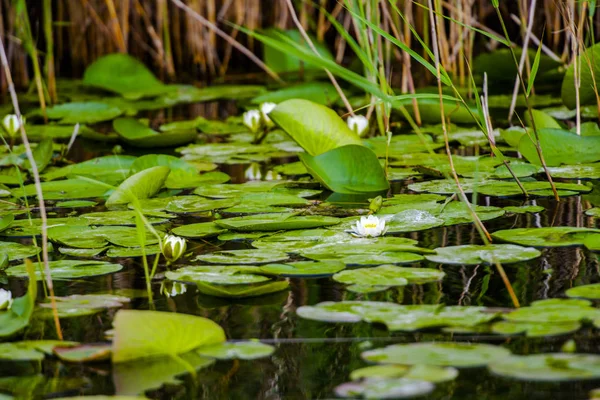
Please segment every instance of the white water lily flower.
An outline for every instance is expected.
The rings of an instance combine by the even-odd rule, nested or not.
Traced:
[[[243,113],[243,122],[245,126],[249,128],[251,132],[256,133],[261,127],[261,112],[255,109],[254,110],[250,110]]]
[[[353,236],[358,237],[377,237],[385,234],[387,230],[385,220],[372,215],[365,217],[361,217],[352,228],[350,232]]]
[[[11,292],[4,289],[0,289],[0,310],[7,310],[11,308],[13,301]]]
[[[357,115],[355,116],[351,116],[347,118],[347,123],[349,128],[357,134],[357,135],[362,136],[366,133],[369,127],[369,122],[367,118],[361,115]]]
[[[184,254],[187,248],[187,243],[185,239],[177,236],[171,235],[167,235],[164,239],[162,246],[162,253],[169,263],[175,262],[178,259]]]
[[[16,136],[21,126],[21,121],[24,125],[25,120],[22,116],[20,120],[18,115],[10,114],[4,117],[2,121],[3,127],[9,136]]]
[[[272,121],[268,116],[268,115],[277,105],[277,104],[270,102],[265,102],[260,105],[260,110],[264,121],[266,125],[270,127],[274,125]]]

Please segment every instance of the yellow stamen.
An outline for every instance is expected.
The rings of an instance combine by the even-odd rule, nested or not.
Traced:
[[[364,228],[376,228],[377,226],[377,224],[369,223],[371,224],[366,224],[365,223]]]

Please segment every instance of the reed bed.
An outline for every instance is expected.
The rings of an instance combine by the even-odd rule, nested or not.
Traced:
[[[0,5],[0,34],[7,47],[8,60],[17,87],[35,89],[49,103],[56,101],[56,77],[80,77],[85,67],[102,55],[114,52],[126,52],[145,61],[166,81],[193,81],[212,82],[255,77],[261,70],[248,56],[260,56],[262,45],[253,38],[241,32],[238,25],[254,31],[268,28],[295,29],[296,25],[288,6],[288,0],[45,0],[41,1],[1,0]],[[332,25],[331,17],[358,40],[377,40],[371,29],[359,26],[349,11],[348,4],[363,7],[378,23],[381,29],[417,50],[427,59],[432,58],[414,36],[415,31],[428,44],[430,40],[430,25],[427,0],[353,0],[349,2],[330,0],[292,1],[301,26],[309,33],[328,44],[339,63],[350,63],[352,51],[344,37]],[[536,47],[541,39],[545,53],[569,63],[580,49],[579,44],[598,35],[600,14],[594,11],[595,2],[571,0],[537,0],[533,10],[531,0],[501,1],[500,8],[512,42]],[[503,36],[493,4],[490,0],[436,0],[432,2],[437,18],[440,62],[461,87],[468,83],[468,68],[475,54],[498,47],[498,43],[477,32],[472,28]],[[388,81],[406,93],[416,86],[435,83],[431,74],[410,74],[419,68],[411,58],[386,42],[378,50]],[[7,94],[7,83],[3,75],[0,79],[0,91]],[[405,19],[400,18],[392,9],[401,11]]]

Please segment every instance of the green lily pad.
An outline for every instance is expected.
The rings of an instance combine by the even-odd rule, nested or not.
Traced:
[[[114,318],[113,325],[115,330],[113,341],[113,354],[112,359],[113,363],[119,363],[136,359],[164,355],[176,355],[192,350],[201,346],[214,344],[226,341],[223,329],[211,320],[197,316],[164,312],[135,310],[119,310]]]
[[[591,306],[589,302],[581,300],[565,299],[551,299],[547,300],[534,301],[530,306],[520,308],[507,314],[503,315],[503,318],[509,321],[536,323],[537,322],[549,324],[552,323],[558,324],[572,322],[578,322],[582,320],[594,320],[600,318],[600,310]]]
[[[507,213],[516,214],[534,213],[538,213],[543,211],[546,209],[542,206],[534,205],[527,205],[523,206],[511,206],[503,207],[503,208]]]
[[[112,345],[108,344],[87,344],[83,345],[70,347],[54,347],[54,354],[62,361],[77,363],[91,362],[106,361],[110,359],[112,349]]]
[[[120,308],[130,301],[129,297],[101,294],[88,294],[84,295],[74,295],[63,297],[56,297],[54,298],[59,318],[69,318],[95,314],[105,309],[114,308]],[[49,302],[47,303],[39,303],[40,307],[46,311],[45,315],[48,319],[53,317],[52,310],[53,304]]]
[[[442,366],[467,367],[479,367],[494,363],[494,364],[510,355],[510,351],[499,346],[484,344],[443,342],[425,343],[416,343],[391,345],[381,349],[366,351],[361,354],[362,358],[367,361],[385,364],[404,364],[413,365],[418,364]]]
[[[64,201],[58,202],[54,204],[54,207],[63,208],[90,208],[95,206],[98,205],[98,202],[86,200],[67,200],[69,201]]]
[[[434,249],[437,254],[424,256],[430,261],[437,263],[455,265],[468,265],[491,264],[500,263],[505,264],[526,261],[539,257],[542,253],[538,250],[533,248],[507,244],[492,244],[487,246],[481,245],[472,245],[452,246]]]
[[[33,266],[27,271],[30,279],[28,286],[27,292],[24,296],[14,299],[10,308],[0,312],[0,338],[4,338],[12,336],[22,330],[29,325],[30,320],[34,311],[37,294],[37,283],[33,281],[35,272]]]
[[[276,349],[272,346],[256,341],[248,341],[244,342],[226,342],[213,345],[199,347],[196,351],[199,355],[206,357],[215,358],[221,360],[239,359],[246,360],[251,360],[270,356]]]
[[[385,173],[373,151],[364,146],[353,144],[348,144],[328,151],[315,156],[305,153],[299,154],[300,159],[313,177],[333,192],[346,194],[367,193],[376,193],[390,189]]]
[[[53,241],[72,248],[103,248],[110,244],[126,247],[140,247],[141,244],[138,238],[138,232],[136,227],[118,226],[99,226],[95,227],[82,225],[62,225],[53,227],[48,229],[48,237]],[[149,245],[158,244],[158,239],[146,230],[145,244]]]
[[[104,184],[92,182],[84,179],[68,179],[49,182],[41,182],[44,200],[65,200],[78,199],[103,198],[108,189]],[[30,197],[38,195],[34,184],[26,185],[22,188],[13,189],[12,194],[16,197]]]
[[[564,105],[570,109],[575,109],[578,104],[584,105],[589,104],[595,104],[596,100],[596,94],[594,90],[594,82],[600,81],[600,68],[597,60],[600,56],[600,46],[594,45],[584,50],[581,54],[577,56],[577,63],[573,62],[566,71],[562,84],[561,91],[561,95]],[[575,65],[579,66],[579,89],[575,85]]]
[[[195,260],[201,261],[214,264],[228,264],[232,265],[243,264],[261,264],[278,262],[283,261],[288,259],[288,255],[285,253],[277,251],[264,251],[258,252],[255,250],[230,250],[228,251],[220,251],[197,256]]]
[[[390,331],[412,331],[429,328],[446,326],[473,327],[490,321],[496,318],[499,313],[489,312],[483,307],[452,306],[447,308],[442,305],[418,305],[406,306],[393,303],[362,301],[343,301],[341,302],[323,302],[313,306],[303,306],[298,308],[297,312],[300,317],[320,321],[346,323],[355,323],[361,321],[373,323],[378,322],[386,325]]]
[[[342,271],[334,275],[333,279],[338,282],[350,285],[347,290],[363,292],[382,290],[395,286],[404,286],[408,284],[420,284],[438,281],[444,277],[444,273],[435,269],[425,268],[404,268],[391,265],[383,265],[373,268],[362,268]]]
[[[122,204],[127,204],[137,200],[149,198],[155,195],[163,186],[170,172],[169,166],[158,166],[143,170],[127,178],[110,196],[106,202],[106,207]]]
[[[153,97],[173,91],[175,87],[163,84],[152,73],[142,62],[129,55],[120,53],[113,53],[101,57],[87,67],[84,73],[83,82],[86,85],[105,90],[119,94],[127,99],[135,100],[145,97]]]
[[[344,269],[345,268],[345,264],[339,261],[333,260],[327,261],[304,261],[282,264],[268,264],[260,267],[261,273],[286,277],[320,277],[332,275]]]
[[[113,127],[116,133],[125,141],[129,144],[137,147],[148,148],[176,146],[182,145],[194,141],[197,136],[196,130],[186,131],[178,131],[158,132],[145,125],[141,122],[133,118],[118,118],[113,121]]]
[[[46,109],[46,114],[49,119],[58,120],[58,124],[69,125],[73,125],[77,123],[86,124],[92,124],[111,120],[121,115],[124,112],[120,108],[107,104],[99,102],[90,101],[88,102],[77,102],[55,105]]]
[[[261,272],[258,267],[213,266],[212,266],[191,266],[178,269],[174,271],[167,271],[165,275],[168,279],[185,282],[194,283],[198,282],[203,283],[223,285],[235,285],[248,284],[269,281],[270,278],[255,274]]]
[[[538,129],[538,135],[540,143],[543,150],[543,155],[547,165],[554,167],[563,164],[592,163],[600,160],[600,155],[596,150],[600,144],[600,136],[581,136],[569,131],[558,129]],[[518,150],[531,164],[542,165],[534,144],[528,136],[524,134],[519,143]]]
[[[533,322],[500,321],[493,324],[491,328],[492,332],[494,333],[506,335],[513,335],[526,334],[527,337],[542,337],[564,335],[572,333],[580,329],[581,325],[582,324],[576,321],[564,322],[559,323],[555,322],[547,323]]]
[[[459,373],[457,369],[450,367],[441,367],[429,365],[392,365],[377,365],[355,369],[350,375],[350,379],[355,380],[373,378],[399,378],[401,377],[437,383],[451,381],[455,379]]]
[[[0,360],[17,361],[40,361],[44,359],[46,354],[52,354],[53,347],[58,346],[72,346],[78,344],[75,342],[70,342],[54,340],[28,340],[24,341],[3,343],[0,344]]]
[[[42,222],[41,218],[32,218],[30,219],[26,219],[14,220],[7,229],[0,231],[0,235],[11,237],[26,237],[37,236],[41,234],[41,230]],[[70,225],[68,226],[80,225],[84,226],[87,225],[87,221],[79,218],[72,217],[70,218],[51,218],[47,219],[48,230],[55,226]]]
[[[21,259],[33,257],[41,252],[41,248],[34,246],[29,246],[14,242],[0,242],[0,254],[6,254],[9,261],[19,260]]]
[[[387,233],[393,234],[431,229],[431,228],[443,225],[445,221],[433,215],[426,211],[412,209],[408,209],[392,215],[386,215],[382,217],[386,222]]]
[[[596,300],[600,299],[600,284],[590,284],[589,285],[585,285],[574,287],[569,289],[564,293],[569,297],[578,298],[582,298]]]
[[[432,392],[436,386],[430,382],[405,378],[368,378],[358,382],[348,382],[340,385],[335,388],[335,392],[338,397],[349,398],[380,399],[390,399],[409,398],[426,395]]]
[[[520,380],[535,381],[548,381],[552,382],[585,380],[588,379],[597,379],[600,375],[600,356],[591,354],[578,354],[549,353],[545,354],[525,355],[513,355],[490,362],[488,366],[492,373],[502,376]]]
[[[279,214],[261,214],[218,220],[214,221],[220,227],[236,231],[248,232],[255,231],[271,231],[286,230],[315,228],[334,225],[340,222],[339,218],[312,215],[308,216],[303,216],[292,213],[283,213]]]
[[[570,179],[600,179],[600,163],[591,163],[589,164],[565,165],[554,167],[548,167],[549,172],[553,178]]]
[[[586,238],[592,235],[596,235],[600,233],[600,229],[594,229],[571,227],[563,226],[561,227],[527,228],[519,228],[502,230],[492,233],[492,237],[500,240],[526,246],[541,247],[551,247],[574,246],[583,245]]]
[[[49,266],[53,279],[72,279],[109,274],[120,271],[123,267],[119,264],[115,264],[107,262],[97,261],[71,260],[60,260],[58,261],[50,261]],[[20,278],[25,278],[28,276],[25,263],[17,266],[10,267],[4,271],[9,277]],[[40,269],[36,268],[36,275],[38,281],[44,278]]]
[[[102,225],[125,226],[136,226],[136,217],[137,213],[134,211],[105,211],[103,212],[98,212],[82,214],[79,217],[88,221],[89,225],[96,225],[94,226]],[[168,222],[172,215],[164,213],[158,213],[151,215],[145,215],[146,220],[151,224],[162,224]]]
[[[340,96],[335,88],[332,84],[323,82],[309,82],[287,87],[285,87],[277,90],[262,94],[252,99],[250,103],[259,105],[266,102],[271,102],[277,104],[287,100],[296,99],[303,99],[327,106],[330,106],[339,100]]]
[[[130,169],[136,158],[131,156],[119,155],[112,155],[110,156],[100,157],[74,164],[69,165],[64,167],[47,171],[42,175],[43,179],[52,180],[67,177],[85,176],[111,184],[118,184],[127,178]]]
[[[172,233],[179,236],[190,238],[204,238],[216,236],[227,231],[227,230],[219,227],[213,222],[204,222],[202,223],[198,223],[180,226],[172,230]]]

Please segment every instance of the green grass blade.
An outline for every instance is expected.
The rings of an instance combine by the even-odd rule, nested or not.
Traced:
[[[540,44],[536,53],[533,64],[532,64],[530,76],[529,78],[527,87],[526,92],[527,97],[529,97],[534,84],[534,83],[539,67],[541,55],[542,44],[540,41]]]

